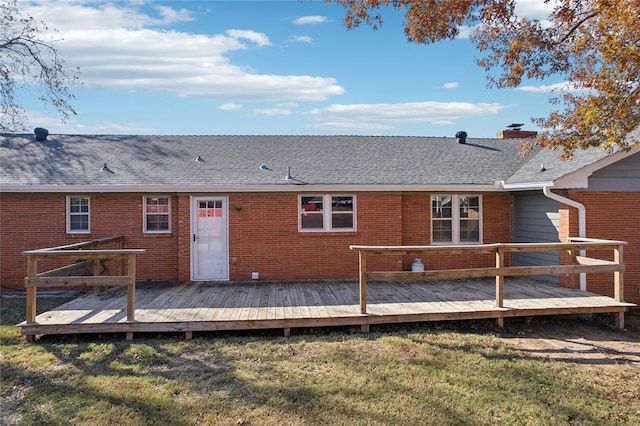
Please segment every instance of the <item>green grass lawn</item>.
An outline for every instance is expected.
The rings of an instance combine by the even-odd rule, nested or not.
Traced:
[[[205,425],[212,424],[299,425],[304,424],[493,425],[559,425],[574,424],[601,425],[640,424],[640,367],[632,364],[607,365],[585,364],[524,357],[501,343],[492,322],[436,323],[381,327],[364,336],[355,329],[294,330],[288,339],[275,332],[201,334],[186,342],[178,335],[150,335],[125,342],[122,336],[44,337],[35,343],[27,343],[13,325],[23,319],[24,299],[2,299],[0,408],[3,424],[86,425]],[[38,308],[47,309],[46,303],[61,303],[38,301]],[[526,328],[524,321],[512,326]]]

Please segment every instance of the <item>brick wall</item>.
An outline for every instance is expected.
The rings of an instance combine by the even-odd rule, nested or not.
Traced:
[[[189,195],[179,195],[177,198],[177,211],[175,217],[177,233],[177,264],[178,272],[177,279],[182,282],[190,281],[191,275],[190,250],[191,246],[191,223],[190,207],[191,199]]]
[[[402,220],[401,196],[392,194],[358,194],[356,200],[357,232],[298,232],[298,194],[230,194],[229,199],[229,236],[230,280],[250,280],[252,272],[259,272],[261,279],[355,278],[358,274],[358,257],[356,252],[349,249],[350,244],[400,245]],[[399,258],[372,260],[372,265],[388,268],[398,268]]]
[[[627,241],[628,245],[623,249],[625,266],[624,278],[625,290],[625,300],[640,305],[640,193],[634,192],[582,192],[574,191],[564,195],[586,206],[586,225],[587,237],[596,238]],[[578,215],[576,209],[561,205],[560,210],[560,237],[562,241],[566,241],[568,236],[578,236]],[[613,297],[613,273],[604,274],[587,274],[587,289],[593,292]],[[613,249],[598,251],[591,251],[586,254],[613,261]],[[561,283],[565,285],[571,285],[567,277],[562,277]],[[561,260],[565,262],[569,259],[566,254],[561,254]],[[572,285],[577,286],[577,282]]]
[[[357,232],[298,233],[298,194],[229,194],[229,271],[231,280],[249,280],[252,272],[259,272],[261,279],[297,279],[356,278],[358,273],[358,254],[348,248],[350,244],[373,245],[428,245],[430,240],[430,194],[369,193],[356,195]],[[21,253],[26,250],[56,246],[119,234],[125,235],[124,248],[142,248],[148,251],[137,259],[137,277],[142,280],[155,279],[189,281],[191,274],[191,235],[190,196],[186,194],[173,195],[171,199],[172,217],[171,234],[143,234],[142,194],[90,194],[91,234],[73,235],[66,234],[66,194],[0,194],[0,254],[1,260],[0,283],[3,288],[21,288],[26,270],[26,258]],[[484,242],[511,241],[511,195],[483,195]],[[452,267],[477,267],[491,265],[494,260],[492,256],[461,257],[452,256],[425,260],[428,269]],[[412,259],[399,256],[371,256],[368,261],[369,267],[382,270],[409,270]]]
[[[137,278],[142,280],[160,278],[173,280],[177,279],[176,251],[178,246],[177,233],[177,208],[176,197],[172,197],[172,234],[143,234],[142,194],[120,194],[116,195],[92,194],[84,194],[90,196],[90,234],[66,234],[66,194],[0,194],[0,285],[4,288],[22,288],[26,269],[26,257],[22,255],[23,251],[69,244],[121,234],[125,236],[124,248],[144,248],[148,252],[138,256],[137,269]],[[40,271],[59,265],[51,263],[39,264]]]
[[[402,245],[429,245],[431,240],[431,224],[430,217],[431,201],[430,194],[404,194],[403,198],[402,223]],[[483,243],[508,242],[512,241],[512,211],[513,197],[509,194],[484,194],[482,200],[483,218],[482,222],[483,232]],[[430,253],[425,253],[420,256],[405,256],[403,260],[403,270],[410,270],[414,257],[420,257],[427,270],[463,268],[476,268],[494,266],[496,261],[493,255],[438,255]],[[510,265],[510,259],[505,260],[506,265]]]

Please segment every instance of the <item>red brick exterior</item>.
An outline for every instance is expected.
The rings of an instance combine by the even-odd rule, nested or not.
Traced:
[[[623,247],[623,260],[625,264],[624,279],[625,290],[624,299],[628,302],[640,304],[640,192],[588,192],[572,191],[563,195],[584,205],[586,209],[586,237],[625,241],[629,244]],[[576,209],[560,204],[560,241],[566,241],[568,236],[578,236],[578,215]],[[608,273],[587,275],[587,290],[604,295],[613,296],[613,273]],[[586,253],[605,260],[613,260],[613,249],[599,251],[593,251]],[[561,281],[562,285],[572,285],[567,277],[562,277]],[[568,258],[567,254],[562,254],[560,262],[567,262]],[[572,284],[577,287],[577,282]]]
[[[358,254],[348,248],[352,244],[375,245],[428,245],[430,241],[430,194],[370,193],[356,194],[357,232],[303,233],[298,231],[298,195],[293,193],[245,194],[228,194],[229,280],[250,280],[252,272],[259,272],[261,280],[343,278],[358,278]],[[191,199],[189,194],[172,194],[171,199],[171,234],[143,234],[143,194],[84,194],[90,196],[91,234],[66,234],[66,194],[20,194],[2,193],[0,197],[0,252],[1,260],[0,283],[3,288],[22,288],[26,267],[25,250],[57,246],[120,234],[125,235],[124,248],[142,248],[148,251],[137,259],[137,278],[141,280],[168,280],[189,281],[191,276]],[[512,241],[512,197],[507,194],[484,194],[483,199],[483,239],[485,243]],[[476,267],[493,265],[493,256],[443,256],[438,258],[423,258],[428,270],[452,267]],[[412,259],[399,256],[374,256],[367,262],[371,267],[389,270],[409,269]]]
[[[177,279],[178,265],[175,260],[178,247],[177,233],[165,234],[143,234],[143,201],[142,194],[111,195],[105,194],[82,194],[90,197],[90,234],[66,234],[66,194],[11,194],[5,193],[0,195],[0,256],[1,260],[0,285],[4,288],[22,288],[26,269],[26,257],[22,255],[23,251],[69,244],[121,234],[125,237],[124,242],[125,248],[143,248],[148,251],[139,257],[137,264],[137,277],[141,279]],[[172,201],[172,229],[177,230],[178,206],[173,196]],[[47,269],[48,265],[44,264],[39,270]]]
[[[511,129],[508,129],[500,131],[495,135],[500,139],[506,139],[510,138],[519,139],[534,138],[538,135],[536,131],[516,130]]]
[[[513,219],[512,214],[513,200],[512,196],[504,194],[485,194],[482,198],[482,205],[483,217],[482,221],[483,233],[483,243],[512,242],[512,227]],[[402,227],[402,242],[398,245],[429,245],[431,240],[430,201],[430,194],[405,194],[403,198]],[[470,257],[466,255],[442,255],[424,254],[421,258],[427,270],[444,269],[489,267],[495,265],[495,259],[493,255],[475,255]],[[415,256],[406,256],[403,263],[403,268],[409,270]],[[511,263],[507,260],[507,264]]]
[[[229,280],[250,280],[252,272],[259,272],[261,279],[270,280],[339,278],[356,278],[358,273],[357,253],[349,249],[350,244],[375,245],[429,245],[431,237],[430,193],[364,193],[356,195],[357,232],[303,233],[298,231],[298,195],[294,193],[274,194],[228,194]],[[171,200],[171,234],[145,234],[142,229],[143,213],[143,194],[90,194],[91,234],[66,234],[66,194],[0,194],[0,284],[2,288],[22,288],[26,267],[25,250],[57,246],[120,234],[125,235],[125,248],[143,248],[148,251],[138,259],[137,276],[139,280],[168,280],[189,281],[191,277],[191,197],[187,194],[172,195]],[[573,191],[562,194],[587,206],[587,237],[628,241],[623,251],[626,268],[624,275],[626,301],[640,304],[640,212],[640,193],[602,193]],[[483,199],[483,243],[512,241],[512,197],[507,194],[484,194]],[[467,268],[490,266],[495,262],[492,255],[460,256],[422,256],[426,269]],[[576,209],[560,204],[559,226],[561,241],[578,234],[578,217]],[[368,262],[372,268],[388,270],[410,269],[413,256],[372,256]],[[588,274],[588,291],[613,296],[613,274]],[[612,260],[612,249],[592,255]],[[577,286],[577,282],[570,283],[568,277],[562,276],[561,284]],[[567,255],[561,252],[561,263],[567,263]]]

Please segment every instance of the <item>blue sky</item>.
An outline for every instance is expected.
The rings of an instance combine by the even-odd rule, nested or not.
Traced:
[[[21,3],[36,18],[59,30],[62,40],[57,44],[69,66],[80,67],[83,86],[76,89],[78,115],[63,124],[53,110],[42,108],[33,92],[22,92],[20,101],[28,110],[29,127],[47,127],[52,133],[137,134],[332,134],[451,136],[459,130],[466,130],[470,137],[492,137],[512,122],[526,123],[524,129],[535,130],[530,118],[544,116],[551,110],[549,88],[560,81],[531,82],[518,89],[488,89],[484,72],[473,62],[480,54],[465,37],[428,46],[408,43],[403,35],[401,13],[391,9],[383,12],[384,24],[376,31],[367,26],[348,31],[343,25],[344,8],[319,1],[141,1],[115,2],[59,1],[27,2]],[[519,0],[518,9],[523,16],[541,17],[546,7],[541,0]]]

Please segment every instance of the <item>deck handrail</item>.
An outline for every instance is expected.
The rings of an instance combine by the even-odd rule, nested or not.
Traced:
[[[25,278],[26,298],[26,324],[36,323],[36,296],[38,288],[69,288],[81,286],[127,286],[127,321],[135,321],[135,294],[136,256],[145,253],[146,249],[122,249],[123,238],[120,234],[115,236],[62,246],[24,251],[23,255],[27,256],[27,273]],[[44,260],[71,260],[71,264],[42,272],[38,272],[38,262]],[[103,262],[111,260],[116,262],[116,275],[102,275]],[[69,276],[69,274],[88,267],[92,267],[92,276]],[[90,247],[98,247],[106,243],[115,243],[117,248],[86,249]],[[126,267],[126,275],[123,273]]]
[[[367,314],[367,281],[389,281],[405,279],[443,279],[496,277],[496,308],[500,309],[504,308],[504,276],[524,276],[558,274],[570,274],[572,277],[579,273],[614,272],[614,299],[622,303],[624,296],[624,288],[623,273],[625,268],[623,260],[623,247],[628,243],[624,241],[571,237],[568,242],[546,243],[502,243],[455,245],[409,246],[388,246],[350,245],[350,249],[359,251],[360,310],[362,314]],[[495,266],[480,268],[451,268],[418,272],[408,271],[368,271],[367,266],[367,255],[406,255],[420,253],[457,254],[495,254]],[[565,265],[515,266],[505,266],[505,254],[517,252],[534,252],[565,251],[569,253],[570,263]],[[578,251],[603,249],[613,247],[613,261],[577,255]],[[623,321],[623,315],[616,320]]]
[[[119,234],[113,236],[96,239],[91,240],[72,244],[54,247],[42,249],[38,250],[45,250],[49,251],[62,250],[79,249],[94,246],[98,246],[107,243],[115,242],[118,248],[122,248],[124,236]]]

